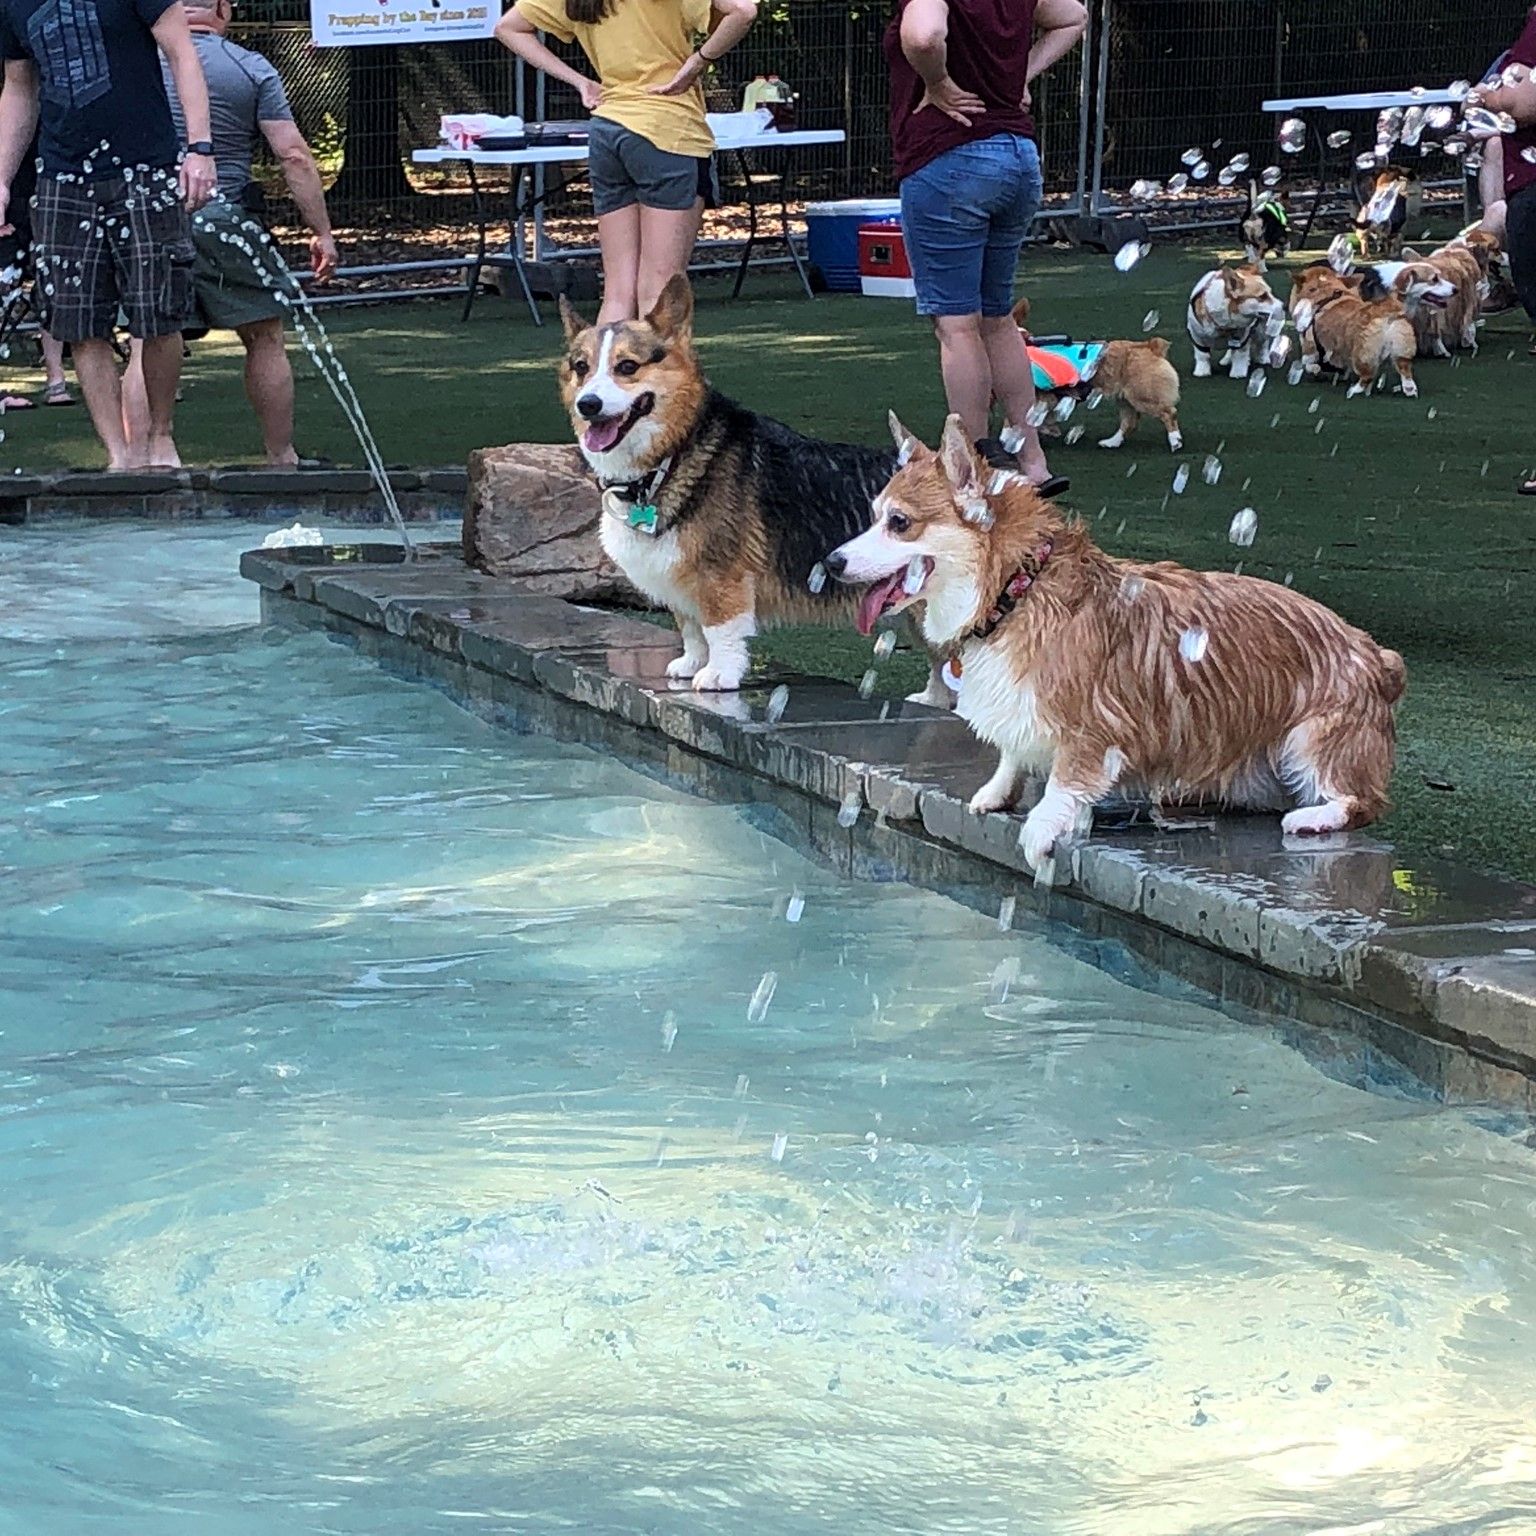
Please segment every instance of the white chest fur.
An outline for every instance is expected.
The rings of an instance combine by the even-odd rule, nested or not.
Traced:
[[[1056,752],[1056,741],[1038,716],[1035,691],[1028,681],[1019,677],[1004,645],[971,641],[962,652],[963,684],[957,710],[981,739],[1018,758],[1026,771],[1048,774]]]
[[[669,531],[654,535],[633,529],[605,512],[600,519],[600,541],[605,551],[635,587],[652,600],[678,613],[694,616],[694,604],[684,594],[676,579],[676,571],[681,558],[676,531]]]

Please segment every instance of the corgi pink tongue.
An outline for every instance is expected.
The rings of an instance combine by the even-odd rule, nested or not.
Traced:
[[[585,446],[592,452],[601,453],[611,450],[620,438],[626,417],[614,417],[592,423],[586,430],[584,437]]]
[[[890,601],[902,590],[906,572],[901,570],[869,587],[861,597],[857,611],[856,622],[859,633],[866,636],[872,632],[874,626]]]

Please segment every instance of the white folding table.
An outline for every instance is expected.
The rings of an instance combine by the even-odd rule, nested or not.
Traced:
[[[518,222],[532,204],[523,196],[527,167],[558,164],[581,165],[589,158],[586,144],[567,144],[510,150],[454,149],[441,147],[413,152],[413,162],[422,165],[463,164],[468,170],[476,228],[476,253],[465,264],[470,267],[463,316],[467,320],[473,307],[479,267],[498,264],[514,271],[535,324],[544,322],[529,285]],[[749,234],[735,280],[733,296],[739,296],[750,259],[760,240],[758,212],[748,154],[764,150],[783,152],[779,173],[780,234],[766,238],[783,242],[808,297],[813,295],[805,265],[791,237],[788,203],[793,152],[801,147],[837,145],[847,141],[844,130],[802,130],[778,131],[770,129],[747,135],[732,135],[720,143],[718,153],[738,155],[744,172],[748,196]],[[508,202],[509,241],[505,252],[487,251],[490,214],[477,171],[483,167],[505,168],[509,171]]]
[[[1365,112],[1378,113],[1387,109],[1457,104],[1459,98],[1447,89],[1416,88],[1408,91],[1365,92],[1306,96],[1265,100],[1261,105],[1266,114],[1285,115],[1308,111],[1328,113]],[[1315,124],[1308,124],[1318,144],[1318,188],[1297,244],[1297,250],[1305,247],[1327,186],[1327,132]]]

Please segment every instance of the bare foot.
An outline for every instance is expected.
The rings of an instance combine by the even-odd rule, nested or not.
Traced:
[[[143,467],[159,469],[178,469],[182,467],[182,462],[173,439],[168,436],[157,436],[150,439]]]
[[[270,467],[283,468],[297,468],[300,464],[300,458],[295,449],[290,448],[284,453],[267,455],[267,462]]]

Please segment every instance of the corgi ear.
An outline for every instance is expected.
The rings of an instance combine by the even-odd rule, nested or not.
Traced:
[[[925,445],[910,432],[899,419],[893,410],[888,415],[888,424],[897,452],[898,466],[905,466],[920,451],[927,451]]]
[[[646,317],[647,323],[661,335],[683,337],[691,334],[694,311],[694,298],[687,277],[679,273],[669,279],[652,310]]]
[[[941,442],[940,457],[943,470],[956,496],[963,502],[983,496],[982,467],[959,415],[950,415],[946,421]]]
[[[566,339],[572,341],[589,328],[588,324],[562,293],[558,301],[558,308]]]

